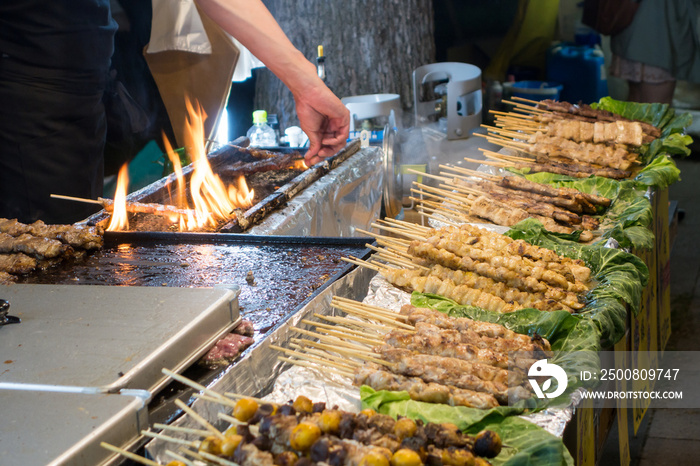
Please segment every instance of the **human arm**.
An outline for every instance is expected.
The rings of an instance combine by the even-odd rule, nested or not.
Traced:
[[[309,138],[310,144],[306,156],[307,163],[312,164],[334,154],[345,145],[349,129],[349,112],[339,99],[329,90],[317,75],[315,66],[292,44],[261,0],[197,0],[198,5],[206,14],[227,32],[235,37],[258,58],[289,88],[293,95],[301,128]]]

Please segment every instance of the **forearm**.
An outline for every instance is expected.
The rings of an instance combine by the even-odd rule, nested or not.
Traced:
[[[315,67],[289,40],[269,11],[260,0],[196,0],[202,11],[206,14],[227,32],[236,38],[258,58],[295,94],[302,94],[305,89],[319,84],[313,81],[317,79]]]

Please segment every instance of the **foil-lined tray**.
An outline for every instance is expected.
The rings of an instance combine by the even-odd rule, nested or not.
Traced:
[[[322,292],[295,314],[277,326],[255,349],[207,388],[218,393],[229,392],[244,395],[261,397],[274,402],[285,402],[302,394],[314,400],[352,412],[360,411],[359,388],[352,385],[347,379],[314,369],[294,367],[278,360],[281,354],[269,345],[288,346],[291,338],[305,338],[291,327],[310,328],[302,320],[315,320],[312,315],[338,315],[345,314],[331,307],[330,303],[333,296],[343,297],[390,309],[400,309],[401,305],[410,303],[410,294],[396,288],[373,271],[359,267]],[[522,417],[536,424],[554,435],[561,437],[567,424],[571,419],[580,398],[574,395],[569,406],[562,408],[554,408],[532,415]],[[216,403],[197,400],[191,406],[197,413],[219,428],[224,429],[228,426],[218,419],[218,413],[231,411]],[[146,449],[156,459],[166,459],[165,452],[169,447],[168,443],[155,439],[147,444]],[[198,423],[189,416],[181,416],[172,423],[177,426],[198,428]],[[181,438],[194,439],[182,434]]]

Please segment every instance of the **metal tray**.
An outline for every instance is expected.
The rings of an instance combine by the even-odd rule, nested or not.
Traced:
[[[4,362],[0,377],[0,382],[7,382],[89,387],[98,387],[105,392],[115,392],[125,388],[146,390],[156,394],[169,380],[161,372],[164,367],[179,372],[201,357],[216,341],[240,322],[237,298],[238,289],[209,289],[51,285],[16,285],[0,286],[0,295],[11,303],[12,314],[22,319],[21,323],[0,327],[0,353]]]
[[[21,283],[109,285],[171,287],[212,287],[234,285],[240,288],[239,302],[241,315],[252,321],[257,332],[264,333],[320,290],[346,273],[352,267],[340,258],[350,256],[364,257],[370,252],[365,246],[369,238],[307,237],[206,233],[108,232],[105,237],[105,247],[81,261],[64,265],[20,279]]]
[[[14,390],[0,390],[0,464],[5,466],[60,465],[91,466],[108,463],[116,464],[116,455],[100,446],[102,441],[127,449],[148,424],[148,415],[143,399],[138,397],[112,394],[89,395],[85,394]]]

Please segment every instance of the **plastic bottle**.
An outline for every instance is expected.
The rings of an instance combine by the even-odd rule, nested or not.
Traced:
[[[277,114],[267,114],[267,123],[273,130],[275,134],[276,145],[279,145],[281,136],[280,127]]]
[[[246,135],[250,141],[250,147],[273,147],[277,146],[277,143],[274,130],[267,124],[267,112],[264,110],[257,110],[253,112],[253,119],[254,125],[248,130]]]

